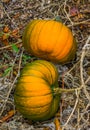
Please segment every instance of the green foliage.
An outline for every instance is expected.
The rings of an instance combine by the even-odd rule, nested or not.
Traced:
[[[8,67],[4,72],[2,76],[8,76],[10,73],[12,69],[12,67]]]
[[[13,51],[17,53],[19,51],[18,47],[14,44],[12,44],[12,47]]]
[[[22,59],[22,63],[24,64],[28,63],[26,62],[31,59],[31,56],[24,54],[23,53]]]

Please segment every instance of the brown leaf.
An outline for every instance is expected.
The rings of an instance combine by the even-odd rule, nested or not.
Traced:
[[[16,111],[12,110],[8,112],[7,115],[6,115],[0,119],[1,124],[2,123],[6,121],[10,118],[16,113],[14,112]]]
[[[3,43],[5,46],[9,45],[9,42],[6,38],[4,41],[3,39]]]
[[[11,33],[11,36],[15,38],[19,38],[20,37],[19,34],[19,30],[18,29],[14,29]]]
[[[3,34],[2,39],[3,41],[7,39],[8,39],[9,35],[6,33],[7,34]]]
[[[8,33],[9,31],[9,27],[7,26],[5,26],[3,30],[4,33]]]

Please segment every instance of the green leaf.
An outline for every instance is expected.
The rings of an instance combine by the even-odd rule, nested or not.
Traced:
[[[19,51],[18,47],[14,44],[12,44],[12,47],[13,51],[17,53]]]
[[[4,72],[3,76],[5,76],[9,75],[12,69],[12,67],[8,67],[10,68],[7,68]]]
[[[25,54],[24,53],[22,57],[23,59],[23,63],[26,64],[28,60],[32,59],[31,58],[31,56]]]
[[[31,56],[23,54],[23,58],[26,60],[31,59]]]

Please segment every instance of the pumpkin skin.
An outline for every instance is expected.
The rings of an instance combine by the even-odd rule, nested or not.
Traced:
[[[75,41],[72,33],[68,27],[67,27],[61,22],[56,21],[52,20],[34,20],[30,22],[25,29],[24,33],[23,34],[22,41],[23,39],[23,45],[26,50],[35,56],[43,59],[58,63],[65,63],[69,61],[74,58],[76,51],[77,46],[76,41]]]
[[[20,76],[16,85],[14,96],[14,99],[16,107],[19,111],[20,112],[21,112],[23,116],[29,119],[36,121],[41,121],[49,119],[54,116],[58,109],[60,96],[54,94],[53,89],[58,87],[58,74],[56,69],[54,65],[53,64],[48,62],[48,61],[41,60],[37,60],[31,63],[28,63],[21,72]]]

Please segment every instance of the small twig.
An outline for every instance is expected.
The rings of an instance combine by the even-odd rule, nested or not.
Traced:
[[[73,26],[73,23],[68,14],[66,10],[67,3],[65,3],[69,0],[65,0],[64,7],[64,11],[66,15],[72,26]]]
[[[90,19],[83,21],[75,23],[75,21],[73,25],[66,25],[69,27],[76,26],[82,24],[90,24],[89,21],[90,23]]]
[[[84,85],[80,85],[80,87],[76,88],[72,89],[74,88],[68,89],[63,88],[65,89],[62,88],[55,88],[53,89],[54,93],[55,94],[59,94],[63,92],[66,93],[77,91],[81,90],[84,86]],[[88,82],[90,78],[89,76],[88,80],[86,80],[85,84]],[[85,86],[86,86],[87,85],[85,85]]]
[[[3,5],[3,3],[1,3],[5,14],[6,14],[9,20],[11,20],[10,16],[9,15],[6,11]]]
[[[77,126],[79,130],[80,120],[80,109],[79,107],[77,113],[78,113],[77,122]]]
[[[16,81],[19,75],[20,70],[21,66],[22,57],[23,53],[23,49],[22,51],[19,62],[19,67],[18,72],[13,82],[10,87],[9,92],[7,94],[6,100],[4,102],[2,109],[0,113],[0,117],[1,116],[3,112],[7,102],[9,96],[14,84],[15,84]]]
[[[85,82],[85,84],[88,83],[89,79],[90,81],[90,75]]]
[[[83,85],[85,85],[83,75],[83,70],[84,72],[83,67],[83,63],[85,55],[85,49],[82,53],[80,61],[80,71],[81,83]]]
[[[80,59],[78,62],[74,64],[74,65],[70,70],[65,73],[65,75],[69,74],[80,62]]]
[[[79,100],[79,95],[77,91],[76,90],[76,94],[77,98],[73,109],[68,119],[64,125],[63,128],[65,128],[65,127],[69,122],[76,108],[77,104]]]
[[[90,76],[85,82],[84,79],[83,73],[84,71],[83,66],[83,62],[86,55],[86,51],[88,44],[90,40],[90,36],[89,36],[83,48],[82,47],[82,52],[80,62],[80,70],[81,84],[81,89],[83,86],[84,90],[84,91],[88,100],[90,101],[90,97],[86,89],[86,85],[85,84],[90,80]]]
[[[81,83],[82,87],[83,85],[84,92],[86,96],[90,103],[90,97],[88,91],[86,90],[86,86],[84,81],[83,70],[84,72],[83,67],[83,63],[85,56],[86,52],[86,48],[90,40],[90,37],[88,37],[88,38],[85,45],[84,46],[82,50],[81,58],[80,63],[80,71]]]
[[[5,46],[0,48],[0,50],[6,49],[12,47],[12,43],[11,45]],[[18,42],[14,43],[14,45],[18,45],[16,44],[22,43],[22,40],[20,39],[19,38]]]

